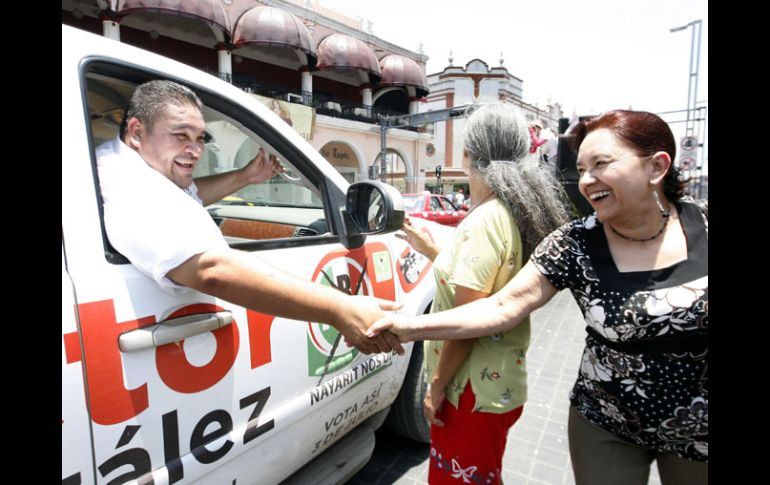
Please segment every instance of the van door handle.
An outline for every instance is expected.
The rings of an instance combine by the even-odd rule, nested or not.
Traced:
[[[146,349],[180,341],[187,338],[209,331],[216,330],[232,323],[232,313],[228,311],[219,311],[221,312],[191,315],[167,320],[150,326],[123,333],[119,337],[119,349],[124,352],[131,352]]]

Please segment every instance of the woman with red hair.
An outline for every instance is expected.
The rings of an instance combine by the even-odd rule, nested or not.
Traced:
[[[465,339],[505,332],[518,326],[533,311],[546,303],[560,290],[568,287],[585,317],[587,337],[579,374],[570,396],[569,433],[570,454],[577,485],[610,484],[647,484],[651,462],[655,459],[663,485],[707,484],[708,478],[708,230],[707,201],[696,203],[683,197],[685,184],[673,162],[677,146],[669,126],[658,116],[645,112],[617,110],[578,124],[575,131],[578,156],[579,190],[596,212],[562,226],[543,239],[524,266],[498,293],[448,311],[410,318],[391,315],[377,322],[369,329],[369,336],[388,328],[404,341],[424,339]]]

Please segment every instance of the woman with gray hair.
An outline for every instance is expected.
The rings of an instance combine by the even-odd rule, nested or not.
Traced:
[[[474,201],[472,209],[457,228],[453,243],[441,250],[406,218],[401,238],[433,261],[437,289],[431,312],[439,312],[486,297],[502,288],[518,271],[541,239],[568,220],[566,198],[558,182],[529,157],[530,141],[527,124],[518,110],[511,105],[496,104],[481,107],[468,118],[464,134],[463,167],[469,174],[470,191]],[[500,483],[502,460],[508,431],[521,415],[527,394],[526,355],[530,338],[529,318],[511,331],[474,339],[425,342],[425,373],[430,386],[424,402],[425,415],[431,421],[431,443],[429,483]]]

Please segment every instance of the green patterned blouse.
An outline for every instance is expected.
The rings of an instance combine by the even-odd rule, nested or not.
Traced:
[[[522,266],[522,245],[519,230],[510,213],[503,202],[496,198],[477,207],[462,221],[455,231],[453,244],[441,251],[434,262],[434,271],[437,289],[431,312],[438,312],[454,307],[456,285],[491,294],[502,288]],[[530,321],[528,316],[521,324],[507,332],[477,339],[468,357],[446,389],[447,399],[457,408],[460,397],[469,379],[476,399],[476,410],[493,413],[504,413],[521,406],[527,399],[526,364],[525,356],[530,342]],[[439,360],[442,341],[425,341],[425,365],[426,379],[430,382]]]

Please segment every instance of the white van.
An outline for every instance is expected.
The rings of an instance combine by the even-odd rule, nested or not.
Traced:
[[[364,182],[350,186],[330,164],[289,126],[254,97],[225,82],[174,60],[62,25],[62,484],[207,484],[342,483],[367,462],[374,446],[374,432],[386,419],[404,435],[426,442],[429,430],[421,412],[421,345],[407,345],[407,355],[382,354],[366,356],[346,346],[334,328],[312,322],[285,321],[195,291],[178,297],[168,295],[112,248],[105,235],[94,147],[116,136],[122,113],[135,86],[150,79],[170,79],[190,87],[203,99],[209,139],[196,176],[239,168],[259,145],[278,157],[290,172],[258,186],[249,187],[208,209],[232,247],[248,251],[286,271],[344,291],[403,301],[403,313],[420,314],[428,310],[435,290],[430,262],[391,234],[371,235],[392,230],[398,224],[400,196],[391,194],[384,184]],[[445,239],[450,229],[426,222],[425,228],[435,240]],[[374,216],[387,222],[371,231],[372,200],[384,208]]]

